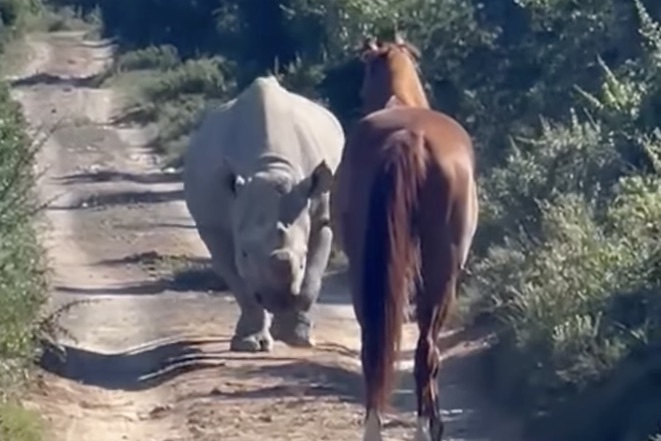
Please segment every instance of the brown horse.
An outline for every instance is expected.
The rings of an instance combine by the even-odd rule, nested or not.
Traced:
[[[364,441],[381,441],[380,416],[387,404],[393,383],[406,305],[411,298],[415,301],[419,336],[416,349],[414,373],[416,384],[418,425],[415,440],[439,441],[444,430],[438,407],[436,378],[439,370],[439,359],[435,342],[453,302],[458,277],[465,264],[477,224],[478,207],[476,184],[474,178],[474,154],[470,136],[455,120],[430,108],[416,71],[417,50],[399,38],[392,42],[367,41],[362,56],[365,66],[362,94],[365,111],[370,113],[358,122],[349,136],[337,174],[333,203],[333,213],[341,244],[349,260],[349,275],[354,308],[361,330],[361,358],[366,389],[366,424]]]

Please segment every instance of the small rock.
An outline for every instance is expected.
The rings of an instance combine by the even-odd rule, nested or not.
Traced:
[[[149,417],[152,418],[157,418],[161,416],[166,412],[172,409],[172,405],[167,404],[165,405],[160,405],[153,408],[149,413]]]
[[[211,390],[210,395],[213,396],[223,395],[223,393],[219,388],[215,387]]]

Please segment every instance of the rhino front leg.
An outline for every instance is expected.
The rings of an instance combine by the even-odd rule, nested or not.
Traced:
[[[230,350],[238,352],[268,352],[272,350],[273,346],[273,339],[269,330],[270,317],[263,307],[258,304],[251,297],[245,293],[241,295],[235,292],[235,297],[240,309],[240,314],[230,346]]]
[[[313,322],[310,317],[310,310],[315,303],[320,293],[323,276],[329,259],[333,237],[332,230],[328,225],[324,225],[310,236],[308,260],[306,271],[298,301],[292,309],[274,314],[271,332],[274,338],[294,347],[312,347],[316,344],[312,335]]]
[[[226,282],[240,309],[240,314],[230,346],[230,351],[241,352],[270,352],[273,347],[273,339],[269,331],[270,317],[263,307],[250,295],[236,269],[233,258],[233,243],[229,235],[222,233],[206,233],[200,235],[210,251],[214,271]]]

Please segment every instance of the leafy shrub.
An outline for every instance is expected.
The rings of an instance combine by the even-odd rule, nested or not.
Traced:
[[[217,58],[210,59],[190,60],[177,67],[165,71],[152,82],[146,84],[143,93],[148,102],[160,103],[180,97],[181,95],[200,94],[210,98],[222,97],[227,92],[229,83],[223,71],[221,58]]]
[[[151,46],[122,54],[115,63],[115,69],[120,72],[122,71],[141,70],[160,69],[164,70],[173,68],[181,62],[176,47],[169,45],[163,45],[161,46]]]
[[[134,78],[131,83],[140,85],[127,104],[131,119],[144,123],[155,123],[159,129],[158,136],[155,142],[159,150],[176,162],[186,146],[189,134],[207,105],[228,98],[236,87],[231,75],[235,66],[220,57],[206,58],[176,62],[176,52],[170,48],[149,48],[144,51],[129,52],[120,58],[119,65],[129,66],[123,70],[144,69],[141,78]]]
[[[599,96],[580,91],[589,112],[580,118],[574,112],[569,124],[543,124],[539,138],[515,143],[503,166],[495,168],[484,180],[482,199],[485,229],[481,232],[482,258],[476,259],[473,269],[472,289],[487,294],[475,306],[492,312],[500,327],[500,340],[492,355],[495,365],[496,388],[505,396],[533,413],[557,409],[597,388],[624,382],[621,368],[631,360],[650,358],[661,333],[661,226],[661,130],[651,123],[649,103],[657,99],[658,70],[653,63],[642,77],[640,71],[624,69],[617,74],[600,61],[604,82]],[[649,37],[655,26],[639,3],[643,35]],[[617,398],[586,404],[603,412],[619,406]],[[649,43],[645,61],[659,63],[653,55],[661,46]]]
[[[31,166],[34,152],[26,147],[30,144],[23,131],[23,121],[15,104],[11,102],[6,85],[2,84],[0,88],[0,236],[2,240],[0,244],[0,397],[12,389],[8,386],[23,376],[26,361],[31,359],[34,350],[33,339],[37,316],[43,297],[45,287],[42,272],[41,249],[37,243],[34,227],[32,223],[36,209],[35,196],[32,190],[34,183]]]
[[[33,187],[35,182],[32,170],[35,151],[24,131],[25,125],[18,105],[11,100],[7,85],[0,80],[0,402],[0,439],[23,441],[36,441],[41,439],[41,428],[38,416],[24,409],[16,400],[36,354],[36,340],[40,307],[45,299],[44,263],[41,258],[43,251],[38,244],[33,223],[37,207]],[[24,24],[28,14],[34,11],[39,5],[37,1],[0,0],[0,35],[0,39],[14,33]],[[0,40],[0,49],[4,49],[4,42]]]

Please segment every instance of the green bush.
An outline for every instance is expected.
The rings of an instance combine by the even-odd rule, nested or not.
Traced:
[[[200,94],[209,98],[218,98],[224,96],[231,84],[226,77],[222,67],[222,58],[190,60],[174,68],[165,71],[151,82],[146,84],[143,92],[144,98],[150,102],[159,103],[178,98],[182,95]]]
[[[635,388],[635,383],[627,385],[624,367],[633,360],[651,359],[661,335],[661,185],[661,128],[651,114],[659,97],[661,30],[638,4],[646,51],[636,69],[621,69],[617,74],[600,61],[604,83],[598,96],[579,90],[586,110],[580,118],[574,111],[569,124],[543,124],[538,139],[514,142],[505,163],[483,179],[482,193],[483,221],[481,257],[474,264],[471,290],[489,294],[473,306],[490,312],[500,325],[500,339],[492,354],[497,392],[534,414],[557,411],[601,388]],[[620,407],[621,393],[586,404],[595,416]],[[646,368],[650,378],[661,367]]]
[[[0,244],[0,397],[11,390],[10,385],[23,376],[26,363],[32,359],[34,348],[33,340],[36,321],[40,306],[44,299],[44,279],[42,272],[41,249],[37,242],[33,223],[36,207],[35,196],[32,189],[34,182],[32,171],[33,152],[23,130],[24,124],[18,108],[10,99],[6,85],[2,84],[0,88],[0,236],[2,240]]]
[[[171,48],[149,48],[142,51],[129,52],[121,56],[118,63],[121,67],[117,71],[142,70],[141,78],[132,78],[131,87],[135,87],[136,82],[140,84],[134,96],[130,97],[126,106],[134,119],[144,123],[155,123],[159,129],[158,136],[155,141],[157,148],[171,159],[177,161],[186,145],[188,136],[207,104],[227,99],[237,87],[232,77],[234,66],[221,57],[195,59],[182,62],[177,61],[176,51]]]
[[[42,431],[41,422],[38,416],[15,403],[0,403],[0,439],[10,441],[42,441]]]
[[[115,64],[116,71],[148,70],[153,69],[160,69],[164,70],[174,68],[181,62],[176,47],[169,45],[153,46],[125,53],[119,56]]]
[[[34,192],[33,159],[36,151],[25,133],[25,126],[19,106],[11,100],[7,85],[0,80],[0,407],[0,439],[19,441],[36,441],[41,439],[41,428],[38,416],[26,410],[17,402],[38,350],[37,340],[40,308],[45,299],[46,285],[42,255],[43,251],[37,240],[34,222],[38,207]],[[38,12],[39,1],[0,0],[0,37],[16,36],[29,18],[29,14]],[[4,41],[0,41],[1,54],[4,49]]]
[[[2,47],[6,39],[16,32],[20,32],[27,22],[30,17],[42,10],[42,4],[41,0],[0,0],[0,53],[2,53]]]

